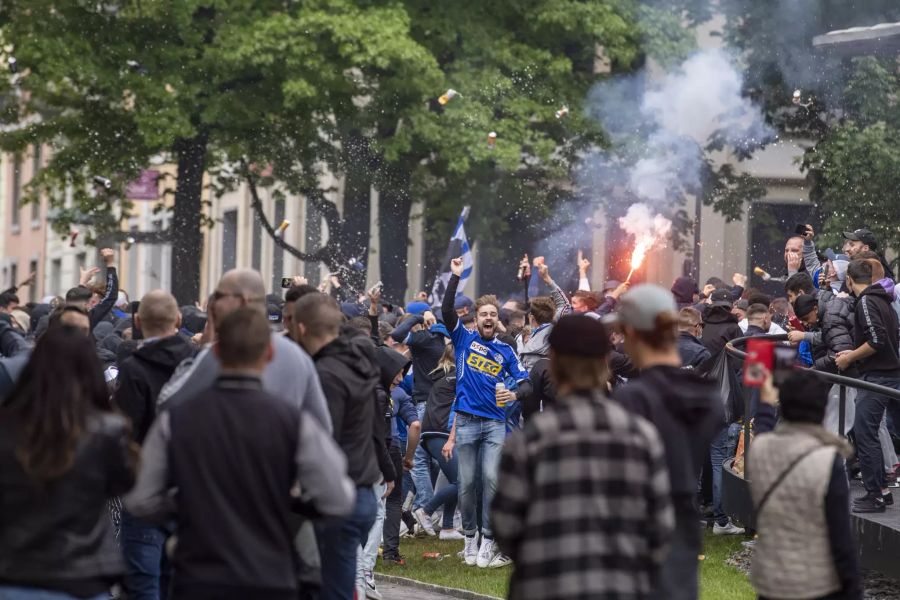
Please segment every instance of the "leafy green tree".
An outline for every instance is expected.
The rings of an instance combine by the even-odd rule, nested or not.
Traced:
[[[873,0],[863,3],[848,3],[835,0],[797,0],[793,2],[742,0],[721,0],[720,5],[726,16],[725,40],[740,52],[746,64],[746,92],[763,105],[770,122],[786,135],[813,140],[800,165],[808,172],[811,185],[810,195],[823,222],[823,244],[841,246],[841,231],[866,226],[875,232],[885,247],[900,251],[900,232],[895,221],[900,207],[897,179],[900,158],[896,146],[900,125],[897,108],[898,78],[894,56],[849,58],[837,51],[813,49],[812,38],[833,30],[900,20],[900,7],[893,0]],[[800,90],[800,104],[793,104],[793,90]]]
[[[15,56],[18,73],[6,80],[1,124],[16,125],[0,132],[0,149],[19,153],[33,143],[48,143],[54,151],[48,165],[31,185],[31,196],[46,192],[58,212],[57,227],[64,228],[74,219],[90,220],[100,230],[116,230],[131,207],[118,201],[125,187],[154,156],[177,163],[171,228],[173,291],[182,303],[198,298],[204,173],[244,160],[249,164],[273,164],[289,190],[302,189],[315,179],[317,165],[338,163],[335,121],[358,112],[356,104],[378,87],[382,73],[407,81],[406,97],[423,97],[414,82],[436,70],[433,59],[408,36],[409,21],[401,6],[343,0],[257,1],[144,0],[140,2],[113,1],[98,3],[75,0],[6,0],[0,8],[0,29],[7,56]],[[110,192],[94,193],[88,182],[97,174],[113,179]],[[62,188],[71,188],[75,204],[64,207]],[[372,125],[360,119],[359,127]]]

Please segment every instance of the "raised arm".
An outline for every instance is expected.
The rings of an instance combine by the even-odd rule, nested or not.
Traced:
[[[463,258],[455,258],[451,260],[451,275],[442,302],[441,310],[444,323],[448,331],[453,332],[456,328],[459,320],[454,307],[458,286],[463,269]]]
[[[550,275],[548,266],[544,262],[537,267],[541,278],[547,286],[551,288],[551,296],[556,307],[555,321],[572,310],[571,306],[568,299],[563,291],[553,280]]]
[[[99,303],[90,311],[90,324],[92,329],[109,313],[115,304],[118,296],[118,279],[116,269],[114,266],[115,256],[113,249],[105,248],[100,251],[101,256],[105,262],[107,270],[106,281],[106,293]]]

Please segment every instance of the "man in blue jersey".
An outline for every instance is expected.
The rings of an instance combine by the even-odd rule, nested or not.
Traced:
[[[460,322],[453,304],[463,268],[462,258],[451,260],[451,275],[441,308],[445,325],[450,332],[455,349],[457,369],[455,416],[453,427],[443,452],[449,461],[455,446],[458,452],[459,486],[459,506],[466,538],[464,556],[467,565],[484,568],[502,566],[509,563],[495,547],[489,519],[489,510],[496,488],[500,456],[506,434],[505,405],[531,393],[531,385],[527,373],[521,365],[514,349],[496,338],[500,326],[498,301],[495,296],[483,296],[475,302],[476,330],[470,332]],[[478,500],[475,485],[480,476],[482,484],[482,498],[481,543],[479,547],[476,535]],[[496,384],[505,382],[507,376],[516,381],[518,390],[498,389]]]

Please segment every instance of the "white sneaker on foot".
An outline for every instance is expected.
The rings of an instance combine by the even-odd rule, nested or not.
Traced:
[[[439,540],[460,540],[465,539],[463,535],[454,529],[446,530],[448,529],[441,529],[439,536]]]
[[[371,600],[382,600],[382,594],[377,590],[374,575],[372,571],[364,571],[365,597]]]
[[[408,527],[405,522],[401,520],[399,535],[401,538],[409,536],[410,533]]]
[[[432,537],[436,535],[433,528],[432,520],[425,512],[423,508],[417,508],[412,514],[421,529],[428,535]]]
[[[729,519],[725,525],[714,524],[713,531],[714,535],[742,535],[745,533],[745,529],[737,526],[733,524]]]
[[[483,538],[477,557],[477,566],[481,568],[487,568],[488,566],[498,553],[495,547],[493,539]]]
[[[490,563],[489,562],[488,568],[495,569],[504,567],[511,564],[512,562],[510,558],[502,553],[498,553]]]
[[[465,537],[464,558],[466,565],[470,566],[474,566],[478,563],[479,549],[476,536]]]

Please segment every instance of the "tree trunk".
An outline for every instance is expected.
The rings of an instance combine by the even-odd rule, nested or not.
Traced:
[[[368,251],[369,247],[372,174],[368,141],[357,131],[352,131],[344,140],[345,183],[343,202],[343,225],[340,234],[340,249],[342,257],[348,261],[352,258],[362,262],[367,268],[369,261]],[[351,268],[349,269],[350,279],[348,283],[356,289],[362,290],[365,284],[366,269]]]
[[[407,271],[407,257],[409,241],[408,230],[411,205],[411,199],[409,191],[410,180],[408,171],[401,165],[386,165],[381,176],[379,203],[380,257],[381,279],[384,285],[384,298],[400,303],[406,301]]]
[[[200,264],[202,255],[203,239],[201,228],[201,200],[208,136],[205,132],[190,139],[180,139],[176,141],[174,148],[178,163],[177,179],[172,221],[170,225],[172,254],[171,255],[172,293],[181,305],[192,304],[200,298]]]

